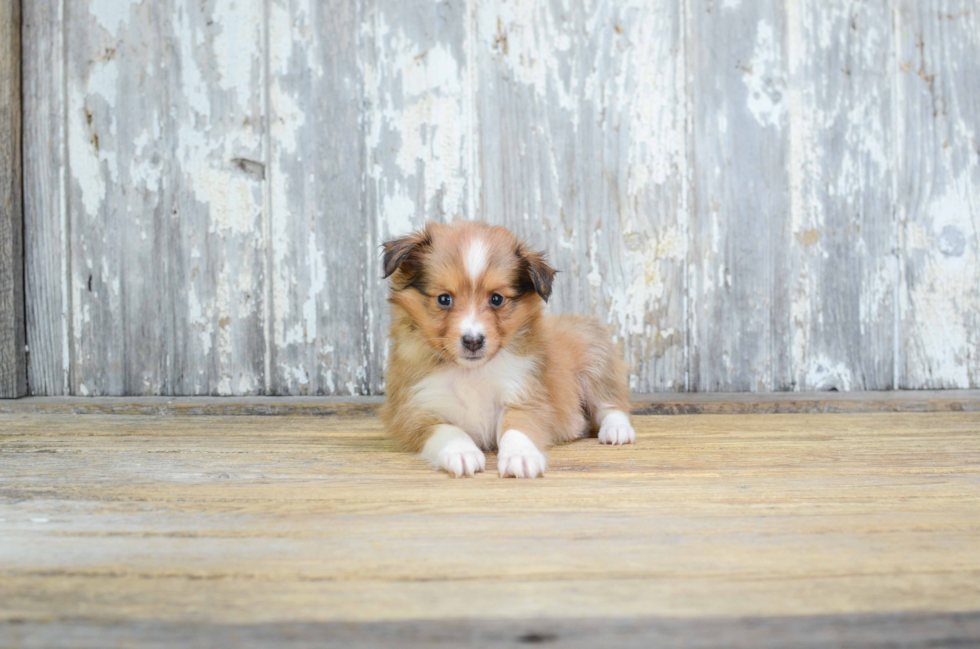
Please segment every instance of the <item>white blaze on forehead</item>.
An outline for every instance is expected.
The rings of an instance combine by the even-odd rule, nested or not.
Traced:
[[[472,281],[476,282],[480,275],[486,269],[487,261],[487,248],[484,242],[480,239],[476,239],[472,241],[466,254],[465,261],[466,270]]]
[[[460,322],[460,330],[463,335],[470,335],[477,336],[484,333],[484,326],[477,318],[477,314],[475,309],[471,309],[468,315]]]

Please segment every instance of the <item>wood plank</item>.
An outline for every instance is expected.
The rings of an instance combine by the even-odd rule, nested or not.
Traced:
[[[698,620],[891,614],[912,616],[980,610],[980,446],[978,413],[637,417],[638,444],[613,449],[587,439],[551,450],[549,475],[538,481],[501,480],[491,473],[456,481],[392,447],[375,418],[152,417],[45,415],[0,415],[0,515],[5,541],[0,547],[0,618],[14,630],[66,621],[98,629],[101,625],[177,624],[265,625],[442,620]]]
[[[197,621],[176,623],[133,621],[98,624],[75,621],[0,624],[0,642],[6,645],[27,648],[69,647],[73,649],[104,649],[108,647],[243,647],[335,647],[342,648],[517,647],[539,644],[558,647],[587,649],[609,645],[624,649],[656,647],[666,649],[725,647],[736,649],[818,649],[839,644],[844,638],[851,649],[906,648],[921,647],[944,648],[971,646],[980,642],[980,612],[958,613],[841,615],[827,616],[719,619],[658,618],[636,619],[425,620],[406,622],[344,623],[290,623],[223,625]]]
[[[371,372],[366,330],[367,310],[378,306],[364,300],[368,284],[380,285],[377,249],[365,225],[365,213],[361,206],[364,165],[361,126],[363,84],[358,47],[361,30],[362,3],[292,0],[271,3],[270,29],[271,193],[271,241],[273,334],[270,393],[275,394],[309,395],[326,394],[367,394],[378,391],[378,371]]]
[[[975,81],[980,77],[980,14],[971,0],[903,0],[897,3],[895,24],[899,68],[896,81],[901,107],[896,126],[901,150],[898,199],[902,263],[900,303],[903,356],[898,385],[928,388],[963,388],[980,386],[980,179],[980,88]]]
[[[788,70],[784,39],[786,20],[782,3],[717,3],[712,0],[694,0],[688,3],[688,73],[692,86],[694,180],[689,270],[690,389],[697,391],[766,391],[792,389],[792,373],[789,362],[790,321],[789,257],[792,241],[789,225],[790,200],[788,166]]]
[[[633,415],[756,414],[807,414],[905,412],[980,412],[980,390],[944,391],[861,392],[857,393],[694,393],[633,395],[632,409]],[[228,416],[376,416],[384,397],[249,397],[244,399],[229,397],[174,398],[170,397],[32,397],[0,405],[1,414],[106,414],[184,416],[195,415]]]
[[[25,394],[27,386],[27,371],[25,347],[23,223],[21,112],[21,0],[6,0],[0,4],[0,398],[16,398]]]
[[[264,390],[264,232],[263,1],[188,5],[172,0],[144,4],[114,3],[72,7],[67,17],[69,202],[71,224],[72,392],[81,395],[158,394],[254,394]]]
[[[676,3],[575,2],[562,4],[535,2],[479,4],[475,23],[480,92],[478,98],[480,197],[478,216],[507,226],[544,251],[559,271],[550,307],[554,311],[592,314],[611,326],[629,361],[631,386],[641,392],[683,390],[685,385],[687,335],[684,285],[688,235],[685,71],[681,6]]]
[[[364,109],[362,124],[366,157],[365,191],[362,199],[365,211],[368,261],[364,296],[366,345],[363,365],[356,370],[372,395],[383,390],[383,371],[387,358],[388,311],[386,282],[381,280],[379,244],[422,226],[427,220],[445,221],[474,217],[473,198],[476,173],[474,158],[475,138],[472,103],[476,94],[468,52],[473,48],[469,12],[472,3],[456,0],[434,3],[424,0],[365,0],[362,4],[361,66],[364,77]],[[358,394],[356,387],[338,386],[337,394]]]
[[[31,352],[28,374],[31,395],[70,395],[71,325],[72,321],[69,286],[70,238],[66,194],[66,126],[64,36],[64,3],[60,0],[38,0],[24,3],[23,73],[24,129],[23,133],[24,183],[25,288],[26,292],[27,340]]]
[[[794,390],[884,390],[894,387],[897,260],[895,253],[897,241],[893,210],[897,145],[893,130],[895,60],[891,30],[891,5],[884,1],[847,4],[812,0],[787,3],[787,53],[791,70],[788,93],[790,144],[789,153],[791,241],[788,269],[792,271],[790,312],[773,316],[790,322],[775,342],[789,366],[776,372]]]
[[[378,416],[383,397],[340,397],[321,396],[317,397],[179,397],[89,397],[82,399],[71,397],[31,397],[8,403],[0,403],[0,414],[72,414],[76,415],[105,414],[176,416]]]
[[[691,0],[685,3],[551,2],[494,3],[375,0],[328,4],[299,0],[77,4],[40,0],[24,4],[24,251],[29,384],[33,394],[379,394],[383,388],[387,310],[376,245],[430,219],[479,218],[506,224],[549,253],[561,270],[552,309],[589,313],[609,322],[625,347],[635,391],[977,388],[980,383],[980,166],[978,162],[980,21],[971,0],[758,3]]]

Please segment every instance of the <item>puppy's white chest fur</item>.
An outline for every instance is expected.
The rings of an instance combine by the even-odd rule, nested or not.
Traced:
[[[471,436],[478,446],[486,450],[495,448],[497,440],[497,434],[505,407],[519,398],[525,391],[536,366],[534,357],[519,356],[505,350],[500,352],[486,364],[478,368],[448,367],[431,374],[418,383],[414,388],[413,403],[418,408],[438,415],[447,423],[457,426]]]

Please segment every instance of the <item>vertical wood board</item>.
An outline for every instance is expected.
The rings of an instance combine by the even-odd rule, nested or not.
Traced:
[[[22,52],[23,60],[23,109],[25,286],[26,296],[27,342],[31,352],[28,373],[30,393],[37,395],[70,395],[70,329],[72,318],[69,289],[70,233],[68,226],[65,176],[67,172],[65,135],[66,129],[64,35],[64,3],[60,0],[33,0],[24,4]]]
[[[788,363],[774,388],[801,390],[878,390],[894,388],[895,335],[897,263],[894,205],[896,146],[892,131],[895,117],[892,76],[895,70],[890,5],[886,0],[857,3],[813,1],[787,2],[787,51],[790,65],[789,116],[790,240],[785,268],[774,269],[791,276],[789,310],[775,315],[788,326],[777,343]]]
[[[473,4],[462,1],[430,2],[423,0],[365,0],[362,22],[362,60],[364,80],[363,132],[366,161],[363,198],[369,241],[365,281],[366,381],[368,390],[375,394],[383,389],[383,368],[387,359],[387,331],[389,320],[386,283],[381,279],[380,244],[385,240],[408,233],[430,220],[445,222],[474,216],[473,200],[477,179],[473,101],[475,74],[468,51],[473,47],[469,13]]]
[[[980,385],[980,8],[969,0],[903,0],[897,3],[895,30],[898,53],[898,77],[896,83],[901,109],[896,130],[901,151],[898,205],[901,237],[900,327],[903,355],[898,386],[917,388],[965,388]]]
[[[6,0],[0,4],[0,398],[15,398],[25,395],[27,376],[25,349],[22,167],[21,142],[21,0]]]
[[[785,17],[782,4],[757,2],[719,3],[709,0],[688,1],[688,60],[693,106],[693,197],[689,277],[690,389],[697,391],[764,391],[787,388],[785,325],[780,320],[788,305],[787,253],[789,248],[788,99],[788,68],[784,41]]]
[[[367,394],[372,392],[366,350],[366,280],[380,277],[370,256],[375,252],[362,205],[363,141],[360,129],[363,86],[358,49],[361,39],[360,4],[343,1],[329,2],[291,0],[271,2],[269,38],[270,75],[269,92],[271,163],[269,181],[271,200],[272,337],[270,366],[272,394]]]
[[[263,236],[264,151],[263,146],[263,1],[168,2],[70,3],[66,18],[68,74],[67,86],[68,192],[71,238],[72,392],[78,394],[253,394],[265,391],[263,370],[265,345],[262,288],[266,246]]]
[[[631,367],[630,383],[635,391],[684,390],[686,377],[685,268],[688,247],[686,114],[681,7],[675,3],[616,2],[601,0],[558,5],[548,2],[480,3],[476,22],[479,72],[480,218],[507,226],[547,253],[553,265],[559,270],[550,307],[553,312],[590,313],[604,322],[622,343]]]

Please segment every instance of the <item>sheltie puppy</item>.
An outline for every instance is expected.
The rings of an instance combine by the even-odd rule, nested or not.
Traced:
[[[506,228],[473,222],[461,222],[451,225],[431,223],[421,230],[384,244],[383,270],[390,283],[391,345],[382,418],[390,435],[407,449],[457,477],[470,476],[486,469],[485,451],[497,450],[497,469],[501,477],[534,478],[544,474],[548,465],[543,451],[550,445],[577,439],[597,430],[602,444],[629,444],[636,438],[628,416],[629,398],[625,364],[606,330],[595,320],[573,315],[550,316],[543,313],[543,306],[550,296],[555,273],[541,253],[532,251]]]

